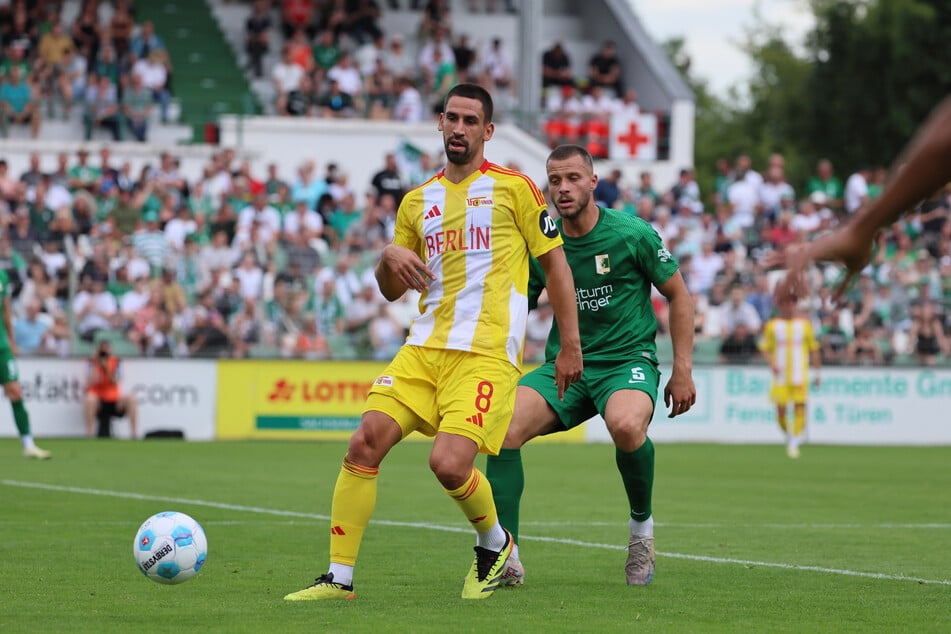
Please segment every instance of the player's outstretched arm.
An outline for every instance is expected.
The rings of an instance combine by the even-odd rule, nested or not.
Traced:
[[[780,258],[788,270],[786,284],[780,286],[780,291],[794,293],[802,290],[802,272],[812,263],[818,261],[837,261],[847,268],[846,278],[838,289],[840,295],[869,261],[872,245],[876,232],[898,220],[901,215],[951,180],[951,98],[946,98],[933,112],[893,165],[891,173],[880,198],[863,208],[845,225],[815,241],[789,251]]]
[[[692,377],[692,357],[694,330],[694,304],[680,271],[676,271],[666,282],[657,288],[669,302],[669,326],[673,347],[674,360],[672,374],[664,390],[665,405],[670,407],[670,419],[686,412],[696,403],[696,390]]]
[[[408,248],[393,244],[389,244],[384,249],[375,270],[375,275],[381,292],[387,300],[394,301],[398,299],[410,288],[421,292],[427,288],[430,281],[436,279],[435,274],[425,265],[417,254]]]
[[[572,273],[566,259],[563,248],[558,246],[537,259],[544,269],[549,299],[560,330],[560,349],[555,362],[555,375],[560,400],[569,386],[581,378],[583,367],[574,282]]]

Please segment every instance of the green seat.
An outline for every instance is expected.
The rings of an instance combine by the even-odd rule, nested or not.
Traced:
[[[249,351],[249,355],[251,358],[262,359],[271,359],[280,357],[280,349],[276,346],[266,344],[262,343],[258,343],[251,347]]]

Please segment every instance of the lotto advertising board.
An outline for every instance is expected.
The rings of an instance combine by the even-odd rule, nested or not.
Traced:
[[[368,392],[373,382],[385,369],[387,364],[376,362],[252,361],[225,361],[218,364],[218,386],[217,437],[221,439],[314,439],[347,440],[359,424]],[[537,439],[532,442],[585,442],[583,427],[568,432]],[[425,436],[414,434],[408,438],[415,440],[426,440]]]
[[[325,362],[276,360],[272,361],[220,361],[218,367],[218,391],[217,435],[219,439],[277,438],[302,438],[347,439],[358,426],[367,395],[372,383],[386,366],[381,362]]]
[[[139,405],[139,436],[155,430],[181,430],[188,440],[214,440],[216,376],[214,361],[187,360],[123,359],[120,366],[120,381],[123,394],[134,395]],[[82,359],[24,359],[19,360],[20,380],[33,431],[37,437],[82,437],[86,434],[83,416],[83,402],[87,377],[87,361]],[[8,401],[2,397],[0,404],[0,435],[8,437],[17,435]],[[113,423],[113,435],[118,438],[129,437],[130,431],[127,421],[118,420]]]
[[[951,445],[951,370],[890,368],[828,368],[821,372],[821,386],[811,388],[808,409],[807,440],[819,444],[868,445]],[[668,419],[663,404],[663,386],[669,375],[662,376],[658,405],[649,433],[656,442],[781,443],[783,438],[776,420],[776,411],[769,399],[771,376],[767,368],[755,367],[694,368],[694,377],[697,389],[697,403],[690,412],[675,419]],[[611,442],[602,420],[594,419],[587,424],[586,440],[596,442]]]

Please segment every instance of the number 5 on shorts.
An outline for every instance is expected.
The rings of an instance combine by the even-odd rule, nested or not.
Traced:
[[[646,381],[646,377],[642,368],[640,367],[631,368],[632,377],[628,380],[630,384],[637,383],[642,383]]]

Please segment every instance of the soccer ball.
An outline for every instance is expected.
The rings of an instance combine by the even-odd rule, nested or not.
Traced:
[[[147,578],[162,584],[180,584],[194,577],[205,563],[207,552],[207,541],[203,528],[191,517],[181,512],[167,511],[154,515],[146,520],[138,530],[133,547],[133,553],[139,569]]]

